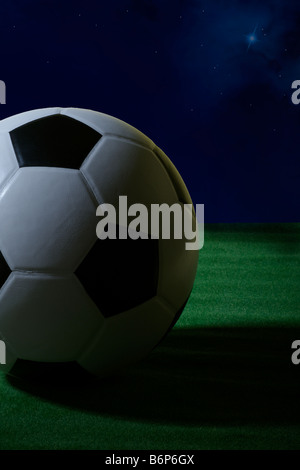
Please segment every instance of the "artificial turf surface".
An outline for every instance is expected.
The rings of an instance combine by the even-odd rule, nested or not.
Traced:
[[[205,246],[200,252],[198,270],[192,295],[180,319],[172,331],[149,357],[118,377],[102,380],[79,376],[74,379],[59,376],[57,380],[13,378],[0,373],[0,449],[146,449],[173,450],[206,449],[300,449],[300,408],[299,403],[300,367],[291,363],[291,343],[300,337],[300,224],[259,224],[209,225],[205,227]]]

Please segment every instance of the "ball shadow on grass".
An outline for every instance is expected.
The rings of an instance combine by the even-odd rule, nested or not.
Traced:
[[[78,370],[76,364],[44,367],[33,363],[20,362],[14,376],[7,376],[7,380],[11,385],[43,400],[100,415],[114,416],[131,420],[190,425],[275,424],[297,424],[300,420],[299,394],[300,370],[291,361],[291,345],[294,339],[300,338],[300,328],[228,328],[178,329],[173,330],[153,352],[148,358],[118,376],[103,379],[99,379]]]

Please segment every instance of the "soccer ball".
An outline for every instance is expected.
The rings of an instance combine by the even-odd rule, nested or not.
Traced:
[[[6,346],[8,371],[19,360],[53,363],[75,362],[89,372],[99,375],[109,374],[144,357],[157,345],[178,319],[189,297],[194,281],[199,251],[185,249],[185,238],[179,239],[99,239],[96,234],[96,208],[104,203],[117,205],[119,195],[127,195],[129,204],[142,203],[147,207],[151,204],[192,203],[189,194],[179,174],[169,159],[149,138],[131,126],[113,117],[90,110],[71,108],[46,108],[27,112],[2,120],[0,126],[0,336]]]

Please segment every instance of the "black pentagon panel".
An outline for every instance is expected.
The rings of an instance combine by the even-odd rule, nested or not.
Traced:
[[[2,253],[0,251],[0,289],[6,281],[9,276],[11,272],[11,270],[8,265]]]
[[[156,147],[154,151],[153,151],[155,155],[161,163],[165,169],[169,177],[172,182],[179,201],[185,204],[193,204],[187,189],[179,173],[176,168],[170,160],[164,153],[160,148]]]
[[[115,239],[97,240],[85,258],[75,272],[76,275],[91,298],[105,317],[109,317],[118,314],[135,307],[155,296],[157,292],[159,269],[159,248],[157,239],[141,239],[133,240],[129,238],[127,239]]]
[[[63,115],[57,114],[35,120],[25,124],[11,131],[10,135],[16,156],[20,167],[39,166],[79,169],[86,157],[101,137],[101,134],[88,126],[74,119]]]

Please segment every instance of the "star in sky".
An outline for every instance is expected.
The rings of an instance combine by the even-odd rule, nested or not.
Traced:
[[[253,32],[248,35],[247,36],[248,47],[247,50],[249,50],[252,45],[256,42],[257,42],[257,37],[256,33],[258,25],[256,25],[253,31]]]

